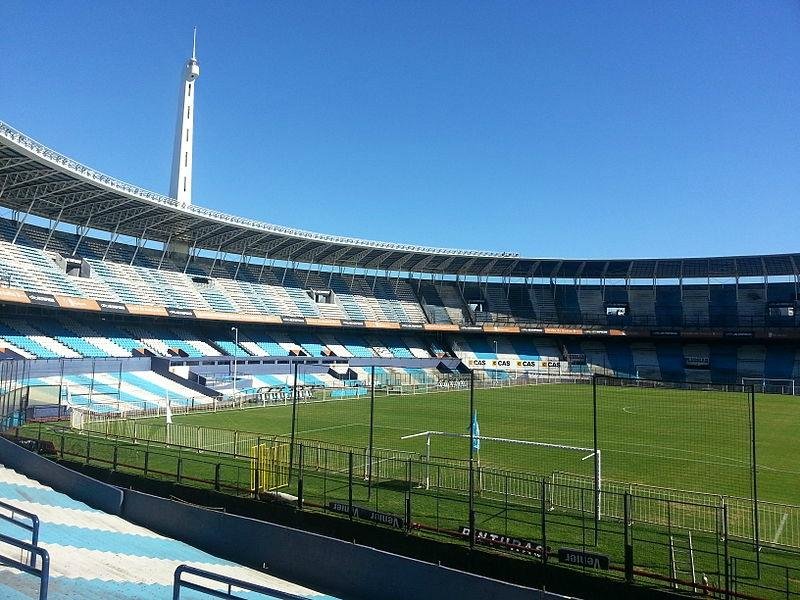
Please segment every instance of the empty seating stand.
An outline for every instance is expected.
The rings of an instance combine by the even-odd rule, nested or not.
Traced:
[[[638,261],[627,270],[616,264],[608,273],[633,278],[638,284],[595,284],[605,271],[597,268],[580,272],[587,278],[568,285],[563,279],[546,283],[433,280],[287,268],[250,260],[232,261],[221,258],[177,256],[159,249],[86,236],[0,219],[0,285],[40,293],[120,303],[228,313],[391,322],[462,324],[478,321],[611,326],[724,327],[798,326],[800,316],[773,314],[771,303],[782,302],[790,306],[797,302],[797,290],[792,282],[746,283],[700,283],[697,269],[687,271],[690,283],[676,286],[677,261]],[[791,262],[788,257],[763,257],[763,264],[782,273]],[[84,261],[80,273],[65,273],[65,257]],[[612,303],[628,308],[627,315],[605,315],[605,308]],[[465,298],[481,304],[484,311],[475,315]],[[654,276],[673,278],[649,285],[640,284]]]

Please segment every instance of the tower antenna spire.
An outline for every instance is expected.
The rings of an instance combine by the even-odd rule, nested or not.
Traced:
[[[170,196],[178,201],[183,206],[191,204],[192,194],[192,160],[194,113],[194,106],[196,93],[195,86],[200,73],[199,65],[196,56],[196,26],[193,31],[193,39],[192,56],[186,62],[180,79],[180,92],[173,155],[173,160],[170,189]]]

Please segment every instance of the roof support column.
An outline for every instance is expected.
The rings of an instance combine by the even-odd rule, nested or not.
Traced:
[[[21,221],[17,230],[11,242],[12,246],[15,244],[23,226],[33,207],[36,200],[35,197],[31,202]]]
[[[242,262],[245,258],[245,254],[247,249],[246,244],[240,253],[239,258],[239,259],[233,278],[235,280],[237,280],[238,274],[239,273]]]
[[[187,254],[187,259],[183,269],[183,270],[184,275],[187,271],[189,265],[194,255],[198,250],[197,246],[196,245],[192,247]]]
[[[109,251],[112,246],[116,241],[118,237],[119,222],[118,222],[111,236],[110,235],[109,243],[106,248],[104,252],[101,261],[105,261]]]
[[[168,252],[169,246],[171,242],[171,239],[173,235],[171,232],[170,234],[167,241],[164,245],[164,246],[158,265],[157,270],[160,270],[167,252]]]
[[[267,251],[264,256],[264,257],[259,273],[258,282],[260,285],[262,278],[263,274],[268,258],[268,256],[269,252]]]
[[[74,248],[72,254],[76,255],[78,249],[83,240],[87,234],[89,230],[90,223],[92,215],[90,214],[86,221],[86,224],[83,226],[82,231]]]
[[[134,253],[129,264],[131,267],[134,262],[139,251],[140,247],[142,247],[146,241],[145,237],[147,228],[145,227],[141,235],[137,240],[136,249],[135,247]]]
[[[212,276],[213,272],[214,269],[218,260],[220,252],[221,252],[221,245],[223,244],[220,244],[216,253],[210,269],[208,275],[210,277]]]
[[[47,247],[55,229],[59,224],[63,214],[64,209],[62,205],[54,225],[51,226],[44,244],[43,248],[46,252]]]

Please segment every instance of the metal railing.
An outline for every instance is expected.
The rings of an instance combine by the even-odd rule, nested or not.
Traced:
[[[48,594],[50,560],[48,552],[44,549],[34,545],[0,533],[0,543],[18,548],[23,552],[27,552],[32,556],[31,560],[31,564],[17,560],[11,556],[0,555],[0,564],[13,568],[28,574],[34,575],[40,579],[38,596],[39,600],[47,600]],[[36,557],[38,557],[41,565],[40,568],[36,566]]]
[[[234,588],[265,595],[266,598],[281,600],[307,600],[303,597],[285,592],[209,571],[183,564],[177,567],[174,573],[173,590],[172,600],[179,600],[181,596],[181,590],[186,589],[206,594],[217,598],[230,599],[237,599],[241,597],[234,595]],[[206,580],[227,586],[227,588],[222,590],[199,583],[185,580],[183,575],[190,575],[202,580]]]
[[[40,522],[38,516],[34,514],[18,508],[10,504],[0,501],[0,507],[11,513],[10,515],[0,513],[0,519],[12,524],[31,533],[31,539],[30,544],[34,546],[38,546],[39,532],[39,528]],[[30,566],[35,566],[35,555],[31,555],[30,560]],[[17,518],[19,516],[29,521],[29,524]]]
[[[660,314],[615,316],[598,313],[559,311],[555,319],[539,318],[535,319],[490,313],[476,313],[477,324],[499,324],[529,327],[554,326],[583,328],[594,327],[626,328],[631,327],[654,328],[687,328],[694,329],[741,328],[784,327],[796,327],[800,322],[800,313],[793,317],[774,317],[766,315],[739,315],[735,313],[710,313],[708,318]]]

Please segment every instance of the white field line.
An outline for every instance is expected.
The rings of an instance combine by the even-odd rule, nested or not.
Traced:
[[[782,533],[786,523],[788,517],[788,513],[784,512],[781,520],[777,529],[774,537],[772,541],[773,544],[776,544]]]
[[[347,424],[337,425],[320,428],[301,430],[295,432],[297,433],[310,433],[328,431],[339,429],[355,427],[363,427],[363,424]],[[291,432],[287,434],[282,434],[285,436],[291,436]]]
[[[298,433],[310,433],[334,430],[339,429],[356,427],[369,428],[369,424],[361,423],[351,423],[320,428],[301,430],[295,432]],[[379,425],[375,424],[374,429],[385,429],[401,431],[408,431],[410,428]],[[291,432],[283,435],[290,436]]]

